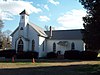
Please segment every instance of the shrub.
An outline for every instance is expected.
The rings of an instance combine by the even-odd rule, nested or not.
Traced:
[[[89,51],[82,51],[81,54],[81,59],[88,60],[96,59],[98,54],[97,52]]]
[[[27,59],[38,58],[38,52],[26,51],[28,52],[18,52],[17,54],[17,58],[20,59]]]
[[[10,49],[8,50],[4,50],[0,51],[0,57],[10,58],[14,56],[15,54],[16,56],[16,50]]]
[[[69,51],[65,51],[64,56],[64,58],[71,59],[80,59],[80,51],[76,50],[67,50]]]
[[[64,58],[71,59],[76,59],[89,60],[96,59],[98,54],[97,52],[89,51],[81,51],[81,52],[77,50],[67,50],[69,51],[65,51],[64,56]]]
[[[37,51],[36,53],[34,50],[33,54],[34,56],[32,57],[37,58],[38,58],[39,55]]]
[[[57,58],[57,54],[53,52],[49,52],[48,54],[47,52],[47,58]]]

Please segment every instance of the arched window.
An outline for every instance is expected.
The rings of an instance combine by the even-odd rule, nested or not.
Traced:
[[[74,50],[75,49],[75,45],[73,41],[71,45],[71,50]]]
[[[35,42],[36,41],[32,40],[32,51],[34,51],[35,47]]]
[[[23,50],[24,44],[22,39],[21,38],[18,42],[18,50],[17,48],[18,52],[22,52]]]
[[[53,46],[53,52],[56,52],[56,43],[54,41]]]
[[[21,27],[20,30],[23,30],[23,27]]]

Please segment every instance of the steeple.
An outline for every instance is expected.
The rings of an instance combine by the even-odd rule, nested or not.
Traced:
[[[24,9],[20,14],[20,15],[25,14],[29,16],[28,12]]]
[[[23,10],[20,14],[20,27],[26,27],[26,26],[29,21],[29,14],[25,11],[27,10]]]

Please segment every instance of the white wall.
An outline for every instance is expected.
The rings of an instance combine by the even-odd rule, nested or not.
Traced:
[[[34,38],[35,44],[35,51],[39,52],[39,37],[37,32],[30,26],[29,25],[28,37],[30,41],[29,42],[29,49],[31,52],[32,48],[32,41]]]
[[[45,48],[45,38],[40,36],[39,37],[39,57],[42,57],[46,55]]]
[[[25,40],[26,36],[25,38],[21,37],[24,35],[24,30],[17,29],[17,31],[13,34],[12,39],[12,48],[17,50],[18,42],[20,38],[23,40],[24,44],[24,49],[22,50],[27,51],[29,50],[28,47],[28,41]]]
[[[38,52],[39,52],[39,57],[45,56],[46,55],[45,48],[45,44],[44,40],[45,42],[45,38],[38,35],[38,34],[30,25],[28,31],[29,29],[28,34],[29,32],[28,37],[30,40],[29,45],[29,49],[31,52],[32,48],[32,42],[33,38],[35,42],[35,51]],[[43,49],[43,41],[44,42],[44,52]]]
[[[18,40],[21,37],[24,43],[24,51],[31,51],[32,50],[32,41],[34,39],[35,42],[35,51],[39,52],[39,36],[38,36],[38,33],[32,27],[28,25],[27,28],[24,29],[24,30],[22,30],[23,31],[23,33],[20,33],[20,30],[19,29],[14,34],[12,38],[12,47],[13,49],[17,49],[17,42],[18,42]],[[25,38],[28,38],[29,40],[25,40]],[[15,42],[16,42],[16,45],[15,45]],[[22,36],[24,36],[22,37]],[[25,32],[24,32],[25,31]],[[21,34],[21,35],[20,34]],[[25,34],[25,35],[24,35]],[[24,38],[23,38],[24,37]]]
[[[61,54],[65,54],[63,53],[67,50],[71,50],[71,43],[74,42],[75,46],[75,50],[83,51],[84,49],[84,44],[82,40],[47,40],[47,49],[48,51],[46,52],[49,52],[53,51],[53,44],[55,41],[56,45],[56,52],[59,51],[61,51]],[[59,41],[68,41],[68,45],[66,46],[67,47],[61,46],[57,44]]]

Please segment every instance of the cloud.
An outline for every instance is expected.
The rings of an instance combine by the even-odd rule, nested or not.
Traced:
[[[25,9],[26,9],[26,10],[29,14],[34,12],[35,13],[41,12],[43,11],[39,8],[35,8],[37,7],[32,6],[32,2],[23,1],[19,0],[7,0],[3,1],[5,0],[0,0],[0,18],[1,16],[3,20],[12,20],[14,15],[18,15],[19,13]]]
[[[48,10],[49,12],[49,8],[48,5],[44,5],[44,8]]]
[[[3,1],[7,2],[16,1],[23,1],[21,0],[0,0],[0,2],[5,2]]]
[[[40,21],[42,21],[46,22],[50,20],[51,19],[46,16],[40,16]]]
[[[49,2],[55,5],[58,5],[60,3],[58,1],[52,0],[48,0]]]
[[[86,14],[85,10],[74,10],[76,9],[72,10],[68,12],[63,15],[60,16],[57,20],[57,21],[60,25],[61,26],[56,28],[58,29],[78,29],[83,28],[83,24],[82,17],[86,15]]]

